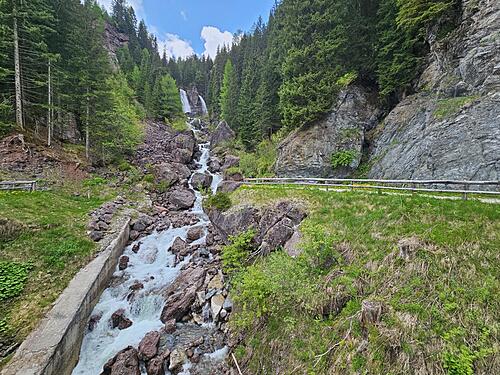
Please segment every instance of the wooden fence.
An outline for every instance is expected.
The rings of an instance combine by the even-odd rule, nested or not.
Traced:
[[[356,189],[405,191],[410,192],[423,192],[446,193],[461,194],[463,199],[467,199],[469,194],[482,194],[487,195],[500,196],[500,181],[468,181],[446,180],[391,180],[369,179],[337,179],[315,178],[248,178],[243,181],[248,185],[283,185],[312,186],[325,188],[328,192],[329,188]]]
[[[0,190],[21,190],[30,191],[32,192],[37,190],[37,181],[1,181],[0,184]]]

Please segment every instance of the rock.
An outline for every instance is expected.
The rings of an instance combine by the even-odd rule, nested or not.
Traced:
[[[138,282],[136,282],[128,288],[131,289],[129,290],[135,291],[139,290],[144,289],[144,284],[140,282],[136,281]]]
[[[208,284],[207,289],[210,290],[214,289],[218,290],[222,290],[224,288],[223,277],[221,272],[219,271],[210,281]]]
[[[228,313],[225,309],[222,309],[219,314],[219,315],[221,319],[225,319],[227,317]]]
[[[186,241],[185,241],[179,237],[177,237],[171,247],[170,250],[173,254],[182,254],[186,252],[187,248],[187,246]]]
[[[301,234],[299,230],[295,230],[291,238],[285,243],[284,248],[285,252],[290,256],[295,258],[295,257],[299,256],[302,252],[302,250],[299,246],[302,239],[302,238]]]
[[[169,201],[176,210],[188,209],[193,206],[196,199],[195,194],[191,190],[185,189],[178,189],[169,194]]]
[[[170,359],[169,370],[172,371],[177,369],[180,368],[187,359],[186,352],[185,354],[184,350],[179,349],[175,349],[171,352],[170,357]]]
[[[382,302],[365,300],[362,303],[362,307],[361,311],[360,322],[365,326],[369,324],[380,323],[383,310],[383,306]]]
[[[93,331],[102,317],[101,315],[92,315],[89,320],[88,326],[88,330],[91,331]]]
[[[146,367],[147,375],[164,375],[165,373],[165,368],[164,364],[165,360],[162,356],[152,358],[147,364]]]
[[[232,301],[229,297],[227,298],[226,298],[223,305],[223,309],[229,312],[232,311],[233,305]]]
[[[209,170],[213,173],[217,173],[220,172],[221,168],[222,165],[220,160],[217,158],[213,157],[210,161],[208,165],[209,166]]]
[[[120,309],[118,310],[112,314],[111,318],[112,324],[112,329],[117,328],[120,330],[122,330],[130,327],[133,323],[131,320],[125,317],[125,311],[124,309]]]
[[[157,183],[164,183],[168,186],[172,186],[176,183],[182,180],[188,179],[191,173],[189,169],[186,165],[180,163],[170,162],[163,162],[156,165],[154,171],[155,179]]]
[[[244,178],[241,172],[237,171],[233,171],[227,170],[225,171],[224,172],[224,180],[231,181],[239,182],[243,182],[244,180]]]
[[[134,253],[138,253],[138,251],[139,251],[142,244],[142,242],[137,242],[139,243],[135,243],[132,248],[132,250]]]
[[[105,214],[101,216],[102,221],[103,221],[107,224],[111,224],[113,216],[112,214]]]
[[[243,185],[241,184],[243,183],[236,181],[224,181],[220,183],[217,190],[219,192],[226,193],[230,193],[236,190]]]
[[[104,47],[108,53],[110,59],[112,70],[116,73],[119,69],[119,64],[117,56],[118,50],[126,45],[129,41],[129,37],[125,34],[121,33],[109,22],[105,22],[104,35]]]
[[[247,206],[240,206],[226,212],[222,212],[217,210],[209,210],[208,214],[211,221],[218,234],[220,235],[222,240],[225,244],[229,244],[228,237],[236,235],[248,230],[251,228],[257,228],[260,218],[258,210],[253,207]]]
[[[131,241],[135,241],[140,235],[140,233],[136,231],[132,230],[131,229],[129,236],[129,238]]]
[[[198,190],[207,189],[209,189],[212,183],[213,179],[211,175],[203,173],[195,173],[192,178],[191,183],[194,188]]]
[[[133,230],[138,232],[142,232],[154,222],[154,219],[147,215],[142,215],[133,223],[132,228]]]
[[[125,270],[128,266],[129,261],[129,257],[127,256],[121,256],[119,260],[119,264],[118,266],[119,270]]]
[[[220,168],[224,171],[225,171],[230,168],[238,167],[240,163],[240,158],[236,156],[232,155],[226,155],[224,159],[224,163],[222,167]]]
[[[221,294],[217,294],[211,298],[211,306],[212,316],[215,320],[216,319],[223,307],[225,300],[224,296]]]
[[[101,375],[140,375],[141,373],[139,365],[139,360],[137,350],[131,346],[129,346],[121,351],[114,357],[107,362],[104,366]]]
[[[262,243],[260,248],[263,255],[267,255],[278,248],[278,247],[282,246],[293,236],[294,232],[292,221],[288,218],[285,218],[268,230],[262,239]]]
[[[416,237],[411,237],[409,238],[405,238],[398,241],[399,256],[403,259],[407,261],[410,259],[410,258],[422,245],[421,241]]]
[[[196,268],[189,268],[183,271],[167,289],[164,293],[166,297],[166,302],[161,314],[161,321],[165,323],[170,320],[174,319],[177,321],[181,321],[183,317],[189,313],[192,305],[195,301],[196,297],[196,293],[198,289],[202,284],[204,280],[206,271],[201,266]]]
[[[91,231],[89,235],[91,239],[95,242],[97,242],[101,241],[104,237],[104,233],[100,231]]]
[[[329,115],[324,119],[304,128],[300,128],[290,134],[279,146],[275,168],[276,174],[280,177],[331,177],[342,178],[348,176],[361,163],[362,150],[365,139],[365,131],[376,125],[378,112],[374,104],[376,99],[377,93],[358,86],[350,86],[339,93],[337,101]],[[347,167],[332,168],[332,155],[339,152],[351,152],[353,156],[351,161]]]
[[[204,228],[200,226],[196,227],[194,227],[189,230],[187,234],[187,239],[188,241],[193,242],[203,237],[204,233]]]
[[[153,331],[146,334],[144,338],[140,341],[138,349],[139,357],[141,360],[146,361],[151,359],[157,355],[158,351],[158,346],[160,338],[160,333],[156,331]]]
[[[214,148],[224,143],[224,142],[228,142],[232,141],[236,137],[235,133],[229,126],[226,121],[221,121],[213,133],[210,139],[210,141],[212,148]]]
[[[165,322],[165,326],[164,329],[167,334],[171,334],[175,332],[176,330],[176,320],[174,319],[172,319]]]

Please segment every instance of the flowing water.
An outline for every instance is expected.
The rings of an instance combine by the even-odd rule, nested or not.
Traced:
[[[193,245],[205,243],[209,219],[203,211],[202,204],[203,198],[201,193],[195,190],[196,194],[196,201],[190,212],[196,215],[200,219],[197,224],[176,229],[172,227],[162,232],[155,232],[141,239],[142,244],[138,253],[132,252],[133,243],[124,250],[124,254],[130,258],[128,267],[122,271],[117,270],[114,274],[114,280],[119,280],[105,290],[91,316],[101,316],[93,330],[86,333],[83,339],[79,361],[72,375],[97,375],[101,373],[104,364],[121,350],[130,345],[137,347],[140,341],[148,332],[161,329],[164,325],[159,319],[164,305],[164,298],[161,294],[162,290],[173,282],[180,272],[182,266],[189,261],[189,257],[175,266],[175,256],[169,250],[175,239],[179,237],[185,240],[189,229],[194,226],[203,226],[206,234]],[[210,144],[200,144],[201,157],[198,163],[199,167],[194,173],[207,173],[213,176],[211,190],[215,193],[222,179],[221,175],[213,175],[208,170],[208,163],[210,156]],[[111,315],[119,309],[124,309],[127,317],[133,321],[133,325],[124,330],[112,329],[110,323]],[[131,292],[130,287],[138,282],[143,283],[144,288],[138,291],[133,299],[127,300]],[[189,375],[189,364],[186,364],[184,373]],[[190,188],[194,190],[191,184],[192,176],[189,182]]]
[[[203,115],[207,115],[208,113],[208,109],[205,101],[201,95],[199,97],[200,103],[201,101]]]
[[[190,105],[188,97],[186,91],[182,89],[180,89],[180,94],[183,110],[184,113],[191,113],[192,111],[191,105]]]

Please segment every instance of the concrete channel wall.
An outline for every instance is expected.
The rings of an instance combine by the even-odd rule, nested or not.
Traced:
[[[52,309],[35,329],[20,346],[12,359],[2,371],[1,375],[69,375],[77,363],[82,339],[87,327],[88,319],[101,294],[108,284],[129,237],[130,219],[128,218],[120,226],[115,238],[97,257],[84,268],[80,270],[54,304]]]

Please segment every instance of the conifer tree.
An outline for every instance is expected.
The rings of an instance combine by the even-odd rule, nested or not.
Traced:
[[[238,97],[238,83],[236,73],[233,66],[231,59],[228,59],[226,63],[224,72],[223,83],[221,88],[220,101],[221,115],[222,119],[226,120],[230,126],[237,128],[237,121]]]

